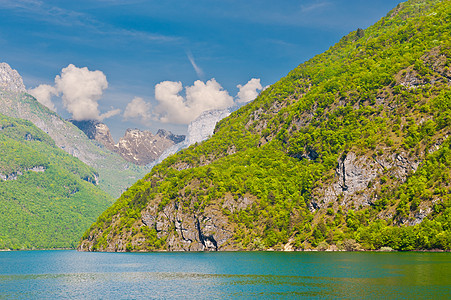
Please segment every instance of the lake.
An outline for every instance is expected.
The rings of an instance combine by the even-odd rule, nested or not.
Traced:
[[[170,299],[198,299],[307,298],[385,299],[390,298],[419,299],[451,299],[451,253],[428,253],[410,252],[406,253],[354,252],[247,252],[181,253],[87,253],[67,250],[61,251],[26,251],[0,252],[0,299]]]

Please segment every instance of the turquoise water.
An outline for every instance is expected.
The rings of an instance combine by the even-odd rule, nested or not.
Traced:
[[[451,253],[336,253],[314,252],[289,253],[271,252],[189,253],[85,253],[73,251],[18,251],[16,252],[0,252],[0,299],[186,299],[236,299],[325,298],[368,299],[451,299]]]

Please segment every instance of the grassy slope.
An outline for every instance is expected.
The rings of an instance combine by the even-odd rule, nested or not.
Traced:
[[[12,180],[0,180],[0,249],[7,248],[16,249],[53,248],[73,248],[82,234],[97,216],[111,204],[112,198],[91,183],[95,181],[96,174],[95,170],[58,148],[50,137],[28,121],[7,117],[0,114],[0,175],[17,178]]]
[[[253,195],[257,200],[248,208],[232,213],[223,208],[223,212],[235,226],[234,243],[240,249],[281,248],[289,241],[295,248],[308,248],[333,244],[353,249],[360,247],[371,249],[387,246],[400,250],[442,248],[451,249],[450,167],[451,87],[451,3],[447,1],[415,1],[404,2],[369,29],[352,32],[327,51],[302,64],[261,94],[255,101],[235,112],[217,125],[215,135],[206,142],[191,147],[167,159],[129,190],[93,224],[85,236],[98,234],[94,249],[103,249],[110,236],[131,228],[140,229],[140,212],[148,205],[158,205],[160,209],[171,202],[177,201],[195,213],[201,213],[207,206],[222,202],[228,194],[240,200],[244,195]],[[341,202],[339,194],[336,200],[315,211],[307,208],[314,202],[320,202],[321,192],[336,181],[335,170],[340,159],[351,151],[364,158],[386,157],[400,152],[421,163],[418,169],[405,180],[397,178],[386,169],[372,183],[371,206],[362,206]],[[426,220],[415,226],[400,226],[419,212],[420,207],[432,209]],[[148,237],[153,242],[134,249],[165,248],[164,237],[155,248],[155,233]],[[130,241],[140,234],[140,230],[130,230]],[[415,78],[414,85],[410,85],[409,76]]]

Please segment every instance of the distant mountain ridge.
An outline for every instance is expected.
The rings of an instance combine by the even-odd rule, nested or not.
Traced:
[[[48,134],[55,142],[58,147],[96,169],[99,174],[99,186],[105,191],[116,198],[134,182],[142,177],[149,171],[147,168],[129,163],[117,154],[101,146],[98,142],[90,140],[85,134],[74,125],[64,120],[54,112],[38,102],[35,98],[25,92],[25,88],[22,79],[17,71],[11,69],[8,64],[2,62],[0,70],[0,113],[8,116],[28,120]]]
[[[185,139],[185,135],[175,135],[168,131],[161,129],[154,135],[149,131],[136,129],[127,129],[124,136],[120,138],[119,142],[115,144],[107,125],[98,121],[93,121],[89,120],[85,121],[67,120],[75,125],[86,134],[89,138],[97,141],[103,145],[108,149],[121,155],[126,161],[139,165],[147,165],[157,160],[164,151],[170,147],[181,142]]]

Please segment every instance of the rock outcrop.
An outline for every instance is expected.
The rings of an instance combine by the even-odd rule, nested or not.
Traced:
[[[160,129],[155,136],[149,131],[142,131],[138,129],[127,129],[125,134],[114,147],[116,152],[120,154],[126,161],[132,162],[138,165],[148,165],[154,161],[168,148],[174,145],[176,140],[177,141],[184,139],[184,136],[176,136],[169,132]]]
[[[421,161],[409,159],[405,152],[370,157],[363,155],[358,156],[353,152],[348,152],[338,160],[335,172],[335,179],[333,183],[325,188],[323,187],[315,191],[316,195],[310,203],[310,210],[314,211],[319,208],[326,208],[329,203],[336,202],[341,205],[351,204],[358,206],[367,206],[372,204],[375,200],[373,194],[377,187],[376,183],[377,179],[384,180],[383,176],[393,177],[399,182],[404,182],[408,175],[416,171]]]
[[[9,92],[18,93],[22,93],[26,92],[26,89],[23,83],[23,79],[22,78],[17,71],[13,69],[6,63],[0,63],[0,90],[3,90]]]
[[[85,133],[90,139],[98,141],[99,143],[103,145],[108,149],[114,151],[115,147],[114,146],[114,141],[112,137],[109,129],[107,125],[98,121],[90,120],[79,121],[71,119],[67,121],[69,121],[72,123]]]
[[[119,142],[115,144],[107,125],[98,121],[90,120],[83,121],[69,120],[87,135],[91,139],[97,141],[108,149],[119,154],[123,158],[127,161],[139,165],[148,165],[158,159],[165,150],[181,142],[185,139],[185,135],[175,135],[171,132],[161,129],[154,135],[149,131],[142,131],[138,129],[127,129],[124,136],[120,138]]]
[[[29,171],[34,172],[45,172],[46,168],[47,167],[41,166],[35,166],[37,167],[27,168],[26,168],[22,171],[12,172],[14,173],[8,174],[4,174],[0,173],[0,181],[4,181],[17,180],[18,176],[20,176]]]
[[[225,196],[224,202],[222,207],[216,205],[210,205],[201,210],[195,210],[191,204],[188,208],[176,200],[165,206],[163,210],[158,210],[158,205],[150,204],[142,211],[140,219],[136,220],[132,227],[132,231],[122,230],[120,234],[115,234],[113,230],[109,233],[105,244],[101,245],[95,243],[104,232],[96,232],[87,237],[79,246],[77,250],[84,251],[103,251],[114,252],[137,251],[146,249],[147,238],[141,235],[135,235],[136,229],[146,227],[150,230],[155,230],[157,239],[164,240],[168,251],[232,251],[241,250],[240,246],[233,241],[234,225],[230,223],[228,217],[224,212],[223,208],[226,208],[229,213],[246,209],[256,201],[255,197],[249,195],[237,198],[229,194]],[[112,221],[113,226],[118,226],[120,223],[116,217]]]

